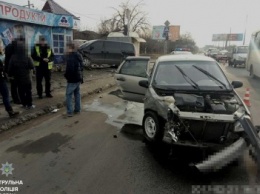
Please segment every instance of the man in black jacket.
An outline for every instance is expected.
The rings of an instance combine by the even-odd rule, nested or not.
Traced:
[[[54,56],[52,50],[47,44],[44,37],[40,37],[40,41],[38,45],[37,43],[33,49],[32,54],[31,56],[34,61],[34,65],[36,68],[36,85],[38,96],[41,100],[43,91],[42,83],[43,77],[45,80],[45,89],[46,97],[50,98],[54,97],[51,94],[51,73],[53,66],[53,60]]]
[[[0,59],[0,92],[2,96],[4,107],[5,105],[5,109],[8,113],[10,117],[13,117],[19,114],[19,112],[14,112],[10,103],[9,97],[9,93],[8,88],[6,81],[6,75],[4,71],[4,68],[3,63]]]
[[[4,62],[5,64],[4,69],[5,73],[7,73],[10,60],[12,56],[15,52],[15,49],[17,44],[17,40],[13,40],[10,44],[6,46],[5,51],[5,62]],[[21,103],[18,91],[18,84],[14,79],[10,79],[11,90],[11,94],[13,102],[16,104],[20,104]]]
[[[81,55],[75,51],[75,45],[71,43],[67,45],[66,70],[64,75],[67,80],[66,96],[67,112],[67,116],[69,117],[73,116],[73,112],[75,114],[80,113],[81,109],[81,101],[80,88],[80,84],[83,83],[83,59]],[[73,110],[72,103],[72,97],[74,94],[75,104],[74,108]]]
[[[28,109],[35,108],[35,107],[32,103],[32,91],[31,77],[30,73],[34,68],[32,59],[28,55],[28,54],[25,43],[17,41],[17,48],[15,54],[11,57],[8,70],[8,74],[10,75],[17,81],[18,85],[18,90],[22,105],[26,108]]]

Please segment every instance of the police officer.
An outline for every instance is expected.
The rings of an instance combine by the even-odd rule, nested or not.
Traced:
[[[51,73],[53,66],[53,58],[54,58],[52,50],[48,45],[44,37],[40,37],[39,44],[36,44],[34,48],[33,47],[32,56],[31,54],[33,61],[34,59],[34,65],[36,68],[36,87],[39,99],[42,99],[42,95],[43,91],[42,83],[43,77],[45,80],[45,89],[46,97],[50,98],[54,97],[51,94],[51,89],[50,91],[51,85]]]

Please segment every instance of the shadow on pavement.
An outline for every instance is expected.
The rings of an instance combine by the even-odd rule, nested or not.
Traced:
[[[131,140],[138,141],[145,143],[145,148],[144,152],[151,156],[162,168],[168,170],[172,173],[174,177],[176,177],[194,182],[194,184],[210,184],[211,181],[217,181],[221,180],[227,176],[230,172],[236,170],[236,166],[241,162],[237,161],[217,172],[213,172],[208,174],[203,174],[189,164],[193,164],[202,160],[206,157],[208,153],[200,149],[188,148],[187,146],[186,148],[179,146],[174,146],[164,143],[151,144],[146,141],[143,136],[142,127],[139,125],[125,124],[120,131],[120,134],[124,137]]]

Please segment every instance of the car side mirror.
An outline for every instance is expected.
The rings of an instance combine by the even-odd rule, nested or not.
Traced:
[[[243,83],[239,81],[234,81],[230,84],[235,88],[241,88],[243,85]]]
[[[139,86],[146,88],[148,88],[149,84],[147,80],[142,80],[140,81],[139,82]]]

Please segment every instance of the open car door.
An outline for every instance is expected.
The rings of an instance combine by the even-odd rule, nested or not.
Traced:
[[[148,73],[147,69],[149,68],[150,57],[128,57],[119,67],[115,75],[116,80],[119,87],[123,95],[123,99],[136,102],[140,102],[143,103],[144,96],[146,92],[147,88],[141,87],[138,82],[144,80],[148,81]]]

